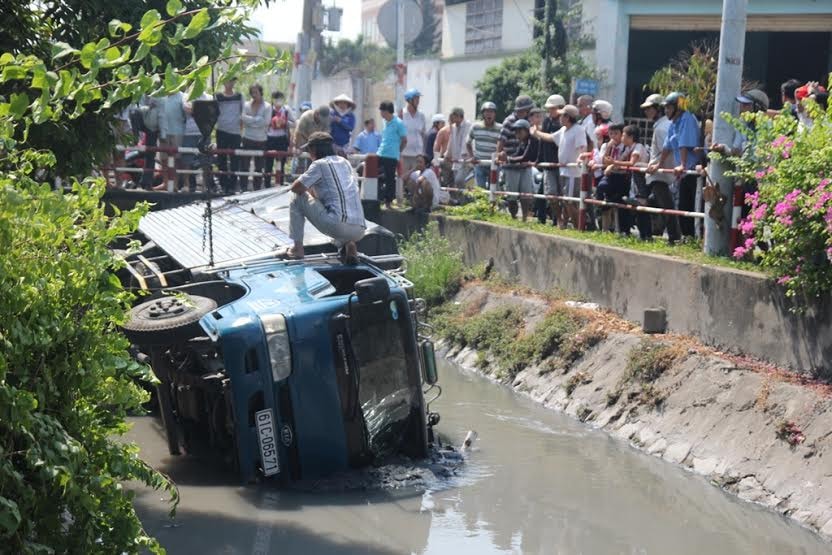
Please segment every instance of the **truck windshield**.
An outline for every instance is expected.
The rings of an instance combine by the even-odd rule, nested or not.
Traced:
[[[406,432],[412,421],[418,423],[418,394],[419,390],[417,353],[411,334],[407,304],[401,299],[392,299],[384,303],[368,306],[354,306],[350,325],[353,347],[360,371],[360,383],[359,398],[369,434],[369,446],[375,456],[382,457],[398,452],[404,439],[409,436]]]

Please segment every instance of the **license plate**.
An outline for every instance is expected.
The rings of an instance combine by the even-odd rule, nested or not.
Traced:
[[[273,415],[271,409],[265,409],[256,413],[255,418],[257,429],[263,470],[264,476],[270,476],[279,472],[279,466],[277,446],[275,440],[276,434],[273,419]]]

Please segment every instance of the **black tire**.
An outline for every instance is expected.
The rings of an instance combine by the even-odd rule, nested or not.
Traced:
[[[194,295],[181,294],[176,296],[165,296],[145,302],[131,309],[129,319],[122,327],[125,334],[135,345],[169,345],[184,341],[201,335],[202,331],[198,323],[203,316],[216,308],[217,304],[213,299]]]

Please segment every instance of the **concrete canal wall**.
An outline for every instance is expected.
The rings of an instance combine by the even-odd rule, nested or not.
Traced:
[[[644,452],[686,468],[741,499],[763,505],[820,533],[826,540],[832,539],[832,423],[829,418],[832,407],[828,386],[796,384],[790,373],[772,373],[739,357],[724,357],[686,337],[668,335],[650,336],[678,354],[665,370],[650,369],[654,374],[647,378],[635,378],[630,367],[632,356],[643,348],[645,337],[638,329],[609,314],[596,311],[583,311],[589,327],[609,331],[570,365],[547,358],[508,376],[490,353],[440,342],[440,352],[469,371],[481,373],[516,390],[548,408],[567,414],[622,440]],[[554,301],[502,286],[494,288],[475,283],[464,286],[454,300],[469,322],[474,317],[502,307],[512,307],[525,315],[525,327],[520,336],[533,332],[542,315],[562,305]]]
[[[540,233],[434,215],[442,233],[463,250],[465,262],[473,264],[493,258],[495,271],[511,281],[538,291],[560,289],[598,303],[632,321],[641,322],[645,308],[661,307],[666,308],[669,331],[696,336],[706,344],[722,349],[752,355],[799,372],[832,378],[832,303],[828,297],[814,302],[802,315],[791,311],[793,304],[773,281],[760,274],[698,264],[664,256],[648,254]],[[427,216],[385,211],[378,222],[392,231],[406,236],[428,223]]]

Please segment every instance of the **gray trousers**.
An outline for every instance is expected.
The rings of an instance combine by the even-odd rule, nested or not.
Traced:
[[[366,226],[341,222],[337,216],[327,210],[321,202],[305,192],[299,195],[292,192],[292,199],[290,203],[290,238],[297,243],[303,243],[305,222],[308,221],[322,233],[332,238],[339,249],[344,243],[360,240],[364,235]]]

